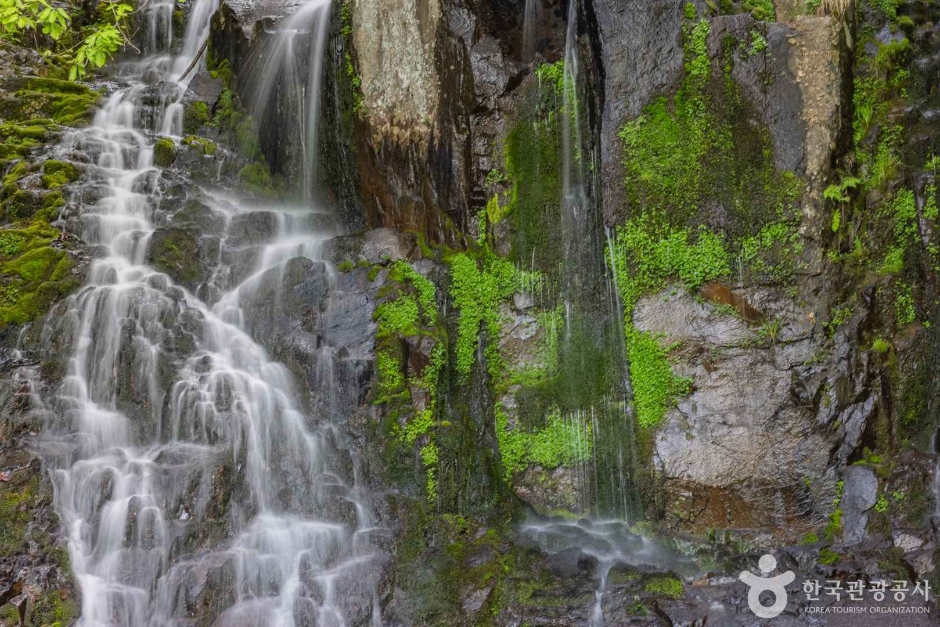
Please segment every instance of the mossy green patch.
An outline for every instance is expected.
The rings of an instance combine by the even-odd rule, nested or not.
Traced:
[[[204,102],[200,101],[195,101],[185,107],[183,121],[183,126],[185,134],[193,135],[197,133],[201,127],[209,123],[210,119],[210,113],[208,105]]]
[[[446,365],[447,344],[436,302],[436,287],[430,280],[420,274],[406,261],[397,261],[388,267],[388,281],[380,293],[384,300],[376,309],[374,317],[378,324],[376,339],[376,365],[379,383],[379,393],[375,403],[391,404],[410,417],[403,426],[396,422],[391,434],[395,439],[410,447],[420,443],[419,456],[426,473],[426,494],[430,501],[437,497],[437,468],[440,461],[440,450],[434,440],[434,428],[437,424],[437,404],[439,380]],[[427,361],[414,371],[405,360],[403,347],[408,339],[429,344]],[[413,407],[412,391],[420,391],[427,399],[422,408]]]
[[[82,173],[82,169],[76,165],[68,162],[56,160],[46,160],[43,165],[43,186],[48,189],[56,189],[74,181],[81,177]]]
[[[514,474],[533,464],[546,468],[554,468],[564,465],[570,466],[590,459],[593,445],[592,433],[589,426],[577,418],[566,420],[557,412],[547,418],[545,426],[530,432],[510,428],[508,417],[501,406],[497,405],[495,412],[496,416],[496,432],[501,462],[505,478],[508,482]]]
[[[169,138],[161,138],[154,143],[154,153],[153,160],[155,165],[162,168],[166,168],[172,165],[176,161],[177,147],[173,140]]]
[[[187,146],[195,146],[204,155],[213,156],[216,152],[218,147],[216,143],[208,139],[192,135],[189,135],[182,140],[182,143]]]
[[[192,289],[196,287],[204,279],[204,271],[199,259],[199,240],[190,230],[176,227],[164,228],[154,234],[148,254],[148,261],[156,269],[167,274],[176,281]]]
[[[6,97],[1,106],[5,117],[9,120],[22,121],[44,119],[66,126],[76,126],[86,123],[91,119],[100,94],[81,84],[49,78],[32,78],[27,80],[21,89]]]
[[[239,182],[242,188],[249,192],[260,195],[271,195],[274,191],[274,184],[269,170],[266,164],[260,163],[253,163],[243,167],[239,172]]]
[[[650,593],[670,597],[675,599],[681,597],[684,592],[684,587],[681,580],[673,576],[656,576],[646,581],[644,585],[644,590]]]
[[[480,262],[464,253],[455,254],[448,260],[452,278],[450,294],[459,313],[456,355],[456,371],[463,376],[468,376],[474,361],[482,326],[493,340],[488,343],[487,365],[493,375],[498,372],[500,362],[497,345],[500,327],[499,308],[501,302],[511,297],[516,287],[515,268],[507,261],[486,250]]]
[[[22,549],[26,541],[25,532],[31,516],[29,507],[34,499],[34,493],[36,489],[36,482],[34,477],[32,481],[15,481],[8,483],[0,483],[0,557],[9,557]]]

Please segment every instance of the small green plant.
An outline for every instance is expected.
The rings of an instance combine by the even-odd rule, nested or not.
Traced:
[[[505,174],[499,168],[492,168],[487,174],[485,181],[485,185],[488,187],[494,187],[506,183],[508,180]]]
[[[819,542],[819,537],[817,533],[813,532],[808,532],[800,539],[799,544],[802,545],[810,545]]]
[[[782,327],[782,323],[777,317],[764,323],[758,331],[759,335],[770,340],[775,347],[776,340]]]
[[[748,50],[748,55],[752,56],[760,54],[766,51],[768,47],[768,42],[760,31],[753,29],[750,34],[750,46]]]
[[[819,563],[826,565],[834,565],[840,560],[840,555],[828,548],[824,548],[820,550],[818,559]]]
[[[775,20],[775,8],[772,0],[744,0],[741,7],[750,12],[752,16],[758,20],[771,21]]]
[[[890,345],[887,341],[882,338],[878,338],[874,340],[871,349],[872,351],[879,354],[883,354],[887,353],[890,349]]]
[[[551,64],[542,64],[536,70],[536,76],[541,83],[549,85],[553,87],[557,93],[561,93],[564,88],[564,76],[565,72],[564,59]]]
[[[889,508],[889,503],[887,498],[882,493],[879,497],[874,507],[875,511],[879,513],[883,514],[887,512]]]
[[[912,288],[910,284],[901,282],[897,286],[897,292],[895,302],[895,310],[898,327],[902,327],[911,324],[916,320],[916,312]]]
[[[344,260],[337,264],[337,269],[341,272],[348,272],[353,270],[356,266],[352,261],[348,260]]]
[[[673,576],[657,576],[647,581],[644,586],[644,591],[652,593],[667,596],[676,599],[680,598],[685,590],[681,580]]]
[[[853,311],[849,306],[839,306],[832,310],[830,318],[825,325],[829,333],[830,337],[834,336],[837,329],[851,318]]]

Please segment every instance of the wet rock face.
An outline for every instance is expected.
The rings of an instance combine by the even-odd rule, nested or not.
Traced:
[[[0,352],[0,616],[0,620],[13,620],[11,614],[37,626],[55,620],[67,621],[78,616],[78,589],[71,580],[65,541],[53,504],[52,485],[40,457],[29,450],[35,444],[33,434],[42,429],[43,413],[31,391],[29,380],[35,377],[35,361],[16,357],[3,348]]]
[[[731,526],[785,529],[795,538],[820,524],[830,512],[836,491],[835,478],[858,446],[875,401],[868,389],[870,375],[866,361],[857,359],[850,338],[865,314],[841,331],[834,355],[820,362],[827,341],[814,330],[812,320],[790,300],[771,290],[745,290],[741,296],[751,309],[781,323],[774,338],[759,334],[760,326],[678,290],[668,290],[638,303],[634,319],[637,328],[662,335],[662,345],[675,345],[670,356],[677,362],[676,373],[691,378],[691,393],[667,413],[665,425],[658,431],[654,444],[657,467],[666,483],[663,515],[672,525],[696,529]]]
[[[353,42],[357,55],[363,98],[372,130],[377,138],[387,138],[397,142],[426,141],[431,130],[429,122],[438,115],[441,82],[435,58],[438,52],[438,33],[443,15],[441,0],[363,0],[353,4]]]
[[[602,95],[603,108],[601,122],[601,166],[605,182],[603,204],[608,222],[623,203],[623,172],[622,163],[623,147],[616,133],[624,123],[640,114],[644,106],[656,96],[666,94],[677,86],[682,73],[683,53],[680,37],[684,0],[651,0],[641,12],[629,4],[616,0],[596,0],[591,3],[600,57],[599,64],[603,72]]]

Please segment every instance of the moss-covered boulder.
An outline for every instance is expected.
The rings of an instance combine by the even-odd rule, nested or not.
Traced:
[[[175,143],[170,138],[161,138],[154,144],[154,155],[153,160],[155,165],[159,167],[164,168],[171,166],[176,159],[177,149]]]
[[[0,230],[0,328],[13,324],[21,324],[32,321],[44,313],[51,304],[65,296],[78,286],[80,281],[73,273],[74,262],[66,250],[57,242],[61,233],[42,220],[38,220],[26,227]]]
[[[200,101],[196,101],[191,103],[186,107],[184,112],[183,127],[186,134],[192,135],[197,133],[200,127],[208,123],[210,119],[210,113],[208,105],[204,102]]]
[[[189,289],[194,289],[205,279],[205,271],[199,260],[199,239],[195,232],[189,229],[174,226],[163,229],[158,229],[152,236],[150,248],[148,252],[148,263],[156,269],[169,275],[173,280]]]
[[[13,79],[5,82],[0,90],[0,118],[10,121],[47,120],[65,126],[80,126],[88,123],[92,117],[100,94],[82,84],[48,78],[34,78]]]
[[[210,156],[215,155],[218,147],[216,143],[207,139],[193,135],[189,135],[183,139],[182,144],[188,147],[192,147],[202,153],[201,154]]]
[[[272,178],[268,167],[262,163],[255,163],[244,166],[239,172],[238,177],[240,186],[247,191],[259,195],[268,195],[272,194],[274,190]]]
[[[47,160],[43,166],[43,174],[42,181],[44,187],[51,190],[59,188],[80,178],[83,172],[79,166],[68,162],[56,160]]]

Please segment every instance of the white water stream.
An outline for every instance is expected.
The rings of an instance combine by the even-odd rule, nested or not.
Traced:
[[[152,56],[141,60],[128,86],[113,93],[88,128],[76,131],[62,144],[62,153],[88,155],[87,184],[107,190],[97,202],[82,207],[82,239],[102,251],[91,267],[84,288],[68,301],[68,309],[46,333],[51,336],[67,328],[72,348],[45,445],[54,472],[55,506],[67,529],[72,567],[81,589],[82,627],[188,625],[198,606],[212,605],[213,626],[347,625],[344,608],[354,604],[359,617],[380,625],[371,538],[375,531],[371,511],[359,484],[354,453],[343,449],[332,425],[305,411],[290,373],[249,336],[242,319],[243,299],[253,296],[266,269],[281,267],[294,256],[316,259],[320,243],[337,233],[309,227],[315,208],[262,207],[277,216],[279,236],[261,252],[249,279],[225,293],[211,307],[145,262],[158,217],[160,171],[153,159],[156,134],[180,135],[185,84],[174,82],[202,48],[218,0],[195,0],[179,57],[167,57],[169,17],[165,3],[151,4]],[[225,217],[224,240],[235,217],[259,209],[207,190],[212,206]],[[311,47],[323,51],[325,31],[315,30]],[[156,86],[141,75],[159,71],[164,81]],[[326,3],[316,0],[300,11],[317,13]]]

